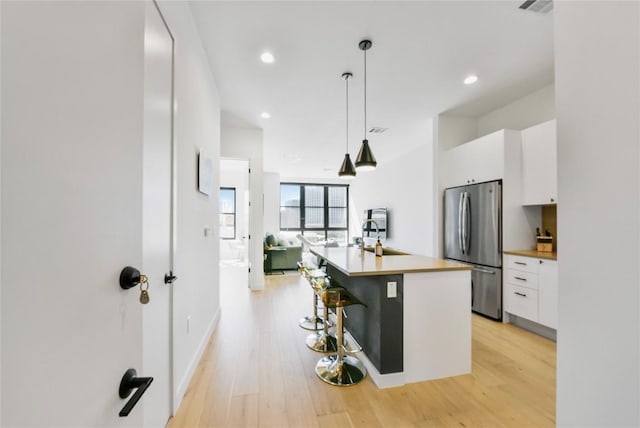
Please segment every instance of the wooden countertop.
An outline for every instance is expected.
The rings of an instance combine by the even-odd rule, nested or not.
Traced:
[[[511,250],[509,251],[504,251],[504,254],[517,255],[521,256],[537,258],[553,260],[557,260],[557,252],[541,252],[534,250]]]
[[[363,255],[358,247],[316,247],[311,249],[312,253],[322,258],[342,272],[350,276],[364,276],[427,272],[462,270],[471,270],[472,266],[457,262],[415,255],[386,255],[378,258],[372,253],[366,251]]]

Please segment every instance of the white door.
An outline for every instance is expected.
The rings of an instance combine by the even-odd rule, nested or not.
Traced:
[[[165,275],[171,271],[172,197],[172,132],[173,78],[173,39],[155,3],[150,1],[146,6],[145,29],[144,106],[143,174],[143,262],[141,271],[149,277],[149,303],[143,306],[143,358],[142,375],[154,377],[154,382],[144,395],[144,427],[164,427],[171,414],[172,405],[171,326],[171,306],[172,284],[165,284]]]

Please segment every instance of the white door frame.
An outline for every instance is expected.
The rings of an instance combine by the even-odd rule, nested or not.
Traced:
[[[245,246],[244,252],[244,256],[247,261],[248,270],[252,268],[252,262],[250,250],[250,246],[251,238],[255,239],[252,235],[251,225],[250,221],[251,215],[250,178],[250,171],[251,163],[250,159],[245,158],[227,157],[221,157],[220,160],[221,169],[220,182],[220,187],[226,187],[222,185],[223,180],[222,173],[223,175],[222,164],[226,161],[238,161],[246,164],[246,180],[245,187],[241,190],[243,197],[242,201],[246,203],[244,210],[243,226],[245,238],[244,242]],[[247,287],[250,288],[250,278],[249,271],[247,271]],[[236,187],[236,208],[238,204],[238,196],[239,192]],[[238,219],[236,215],[236,224],[238,224]],[[236,236],[236,240],[240,237]]]

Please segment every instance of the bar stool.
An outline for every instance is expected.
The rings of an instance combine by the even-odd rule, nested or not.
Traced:
[[[337,339],[329,334],[328,330],[330,323],[327,305],[323,305],[323,327],[321,331],[309,334],[306,339],[307,346],[314,351],[325,353],[337,351]],[[330,277],[327,276],[323,281],[315,281],[312,283],[316,296],[322,296],[325,291],[331,286],[331,282]]]
[[[313,283],[314,280],[320,280],[324,281],[326,274],[325,272],[319,269],[310,269],[307,267],[302,266],[300,270],[302,274],[309,282],[313,290],[313,315],[304,317],[299,320],[299,326],[304,329],[308,330],[317,331],[323,329],[324,322],[323,319],[318,316],[318,293],[316,293]]]
[[[337,327],[337,354],[329,355],[321,358],[318,362],[315,369],[317,374],[324,382],[337,386],[349,386],[357,384],[365,378],[366,374],[366,369],[360,360],[350,355],[345,355],[344,344],[343,311],[343,307],[358,304],[365,305],[357,299],[345,289],[341,287],[326,289],[322,294],[322,300],[325,306],[336,309]]]

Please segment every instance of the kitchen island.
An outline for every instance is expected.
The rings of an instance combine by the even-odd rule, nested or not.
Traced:
[[[347,307],[346,328],[363,350],[358,356],[364,363],[370,375],[378,387],[391,387],[410,383],[470,373],[471,369],[471,266],[460,263],[388,250],[381,258],[354,247],[312,248],[311,252],[327,263],[327,274],[332,278],[332,284],[344,287],[367,306],[356,305]]]

